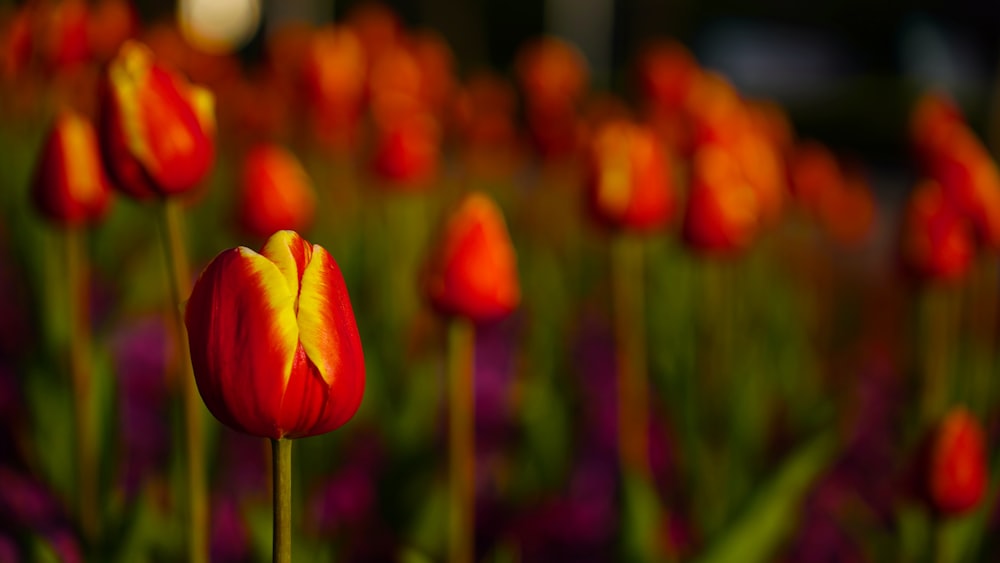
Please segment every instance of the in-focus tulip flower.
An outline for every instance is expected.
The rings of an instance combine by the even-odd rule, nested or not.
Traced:
[[[307,230],[311,225],[314,214],[316,198],[308,175],[294,154],[279,146],[271,144],[261,144],[250,149],[243,159],[239,213],[240,224],[250,233],[259,237],[267,237],[280,230]]]
[[[140,42],[127,41],[109,66],[101,97],[100,137],[104,161],[116,187],[133,197],[142,198],[180,194],[196,187],[209,171],[214,161],[214,98],[207,90],[189,84],[179,75],[154,60],[153,53]]]
[[[683,230],[684,240],[694,249],[713,254],[731,254],[747,247],[756,233],[759,225],[759,206],[758,197],[750,184],[745,180],[733,155],[721,147],[709,145],[697,151],[693,162],[691,184],[686,207]]]
[[[950,411],[935,430],[930,445],[926,485],[929,499],[936,510],[947,515],[956,515],[968,512],[979,504],[985,493],[988,477],[988,470],[986,460],[984,432],[979,422],[965,408],[957,408]]]
[[[600,127],[591,141],[588,161],[587,179],[590,208],[601,221],[615,228],[645,232],[663,227],[674,212],[675,202],[669,157],[652,130],[621,120],[613,120]]]
[[[365,369],[361,343],[347,289],[338,265],[324,248],[310,244],[293,231],[281,231],[271,236],[259,254],[243,246],[220,253],[199,276],[186,307],[186,321],[193,368],[199,392],[210,412],[224,424],[238,431],[275,440],[306,437],[332,431],[347,422],[359,407],[364,389]]]
[[[975,251],[974,235],[970,222],[938,183],[928,179],[916,187],[908,202],[903,222],[902,247],[902,257],[906,266],[920,277],[932,280],[955,281],[962,279],[969,270]]]
[[[466,317],[476,322],[498,319],[512,312],[520,302],[520,288],[518,280],[515,253],[501,211],[491,199],[480,193],[472,193],[465,197],[449,219],[427,266],[425,291],[431,303],[442,312]]]
[[[75,226],[87,222],[95,222],[104,216],[110,201],[110,187],[102,166],[97,137],[93,125],[84,117],[74,112],[66,110],[58,114],[44,143],[34,178],[32,196],[36,207],[46,218],[65,226]]]

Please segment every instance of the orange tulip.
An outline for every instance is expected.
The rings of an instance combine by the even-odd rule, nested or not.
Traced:
[[[722,255],[735,253],[746,248],[756,233],[759,223],[760,204],[756,193],[740,172],[738,163],[732,154],[719,146],[708,145],[698,150],[694,158],[691,183],[685,214],[683,229],[684,240],[694,249],[710,254]]]
[[[685,104],[691,89],[695,83],[700,71],[698,63],[688,49],[674,40],[660,40],[645,47],[639,57],[637,71],[639,87],[644,99],[654,108],[670,112],[680,111]]]
[[[237,431],[270,439],[302,438],[332,431],[347,422],[359,407],[364,390],[365,370],[361,343],[348,293],[338,265],[324,248],[310,244],[293,231],[279,231],[269,239],[259,254],[243,246],[222,252],[202,272],[187,303],[185,320],[195,377],[199,391],[210,412],[224,424]]]
[[[516,308],[520,300],[515,253],[500,210],[492,200],[480,193],[472,193],[464,198],[445,226],[442,236],[428,263],[425,288],[429,300],[438,310],[446,314],[464,316],[476,322],[488,321],[505,316]]]
[[[97,137],[91,122],[79,114],[69,111],[64,111],[58,114],[43,145],[33,184],[32,196],[37,209],[48,219],[66,226],[73,226],[101,219],[107,210],[110,200],[110,188],[101,163]]]
[[[125,43],[109,67],[102,95],[100,135],[104,160],[116,186],[129,195],[139,198],[174,195],[194,189],[210,170],[214,157],[214,97],[206,90],[189,84],[177,74],[156,62],[150,50],[138,42],[130,41]]]
[[[589,153],[587,176],[588,192],[590,207],[600,220],[615,228],[639,231],[649,231],[662,228],[673,214],[675,202],[669,157],[651,130],[622,120],[613,120],[600,127],[592,140]]]
[[[372,166],[374,173],[390,187],[405,190],[423,189],[436,174],[440,155],[441,132],[437,121],[427,113],[417,113],[406,117],[398,118],[377,131]]]
[[[361,42],[353,31],[345,27],[327,27],[313,34],[303,58],[303,79],[307,101],[315,114],[317,132],[320,137],[338,140],[342,144],[349,144],[356,134],[355,130],[361,118],[365,99],[365,83],[367,72],[367,59]]]
[[[267,237],[280,230],[307,230],[312,223],[316,199],[309,177],[295,155],[280,146],[269,144],[260,144],[249,150],[243,161],[239,215],[242,226],[254,236]]]
[[[927,471],[927,492],[932,505],[938,512],[948,515],[957,515],[966,513],[978,506],[985,494],[988,478],[988,470],[986,460],[984,431],[977,419],[963,407],[950,410],[935,430],[931,441]]]

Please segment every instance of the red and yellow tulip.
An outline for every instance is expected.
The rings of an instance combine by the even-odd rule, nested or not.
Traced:
[[[622,120],[612,120],[599,128],[591,141],[587,169],[587,181],[590,207],[600,220],[615,228],[644,232],[662,228],[674,213],[675,201],[669,156],[651,129]]]
[[[474,193],[465,197],[446,224],[442,237],[428,264],[425,289],[430,302],[443,313],[463,316],[477,322],[496,319],[511,313],[520,302],[520,288],[517,275],[516,256],[501,212],[493,201],[481,193]]]
[[[72,111],[64,111],[58,114],[44,143],[35,174],[32,195],[35,206],[47,218],[66,227],[99,220],[106,213],[110,200],[110,187],[102,167],[96,133],[91,122],[84,117]]]
[[[101,100],[101,124],[100,135],[105,163],[116,186],[129,195],[138,198],[175,195],[193,189],[208,173],[214,161],[214,98],[207,90],[189,84],[178,74],[157,62],[148,48],[138,42],[130,41],[125,43],[109,66]]]
[[[365,368],[361,343],[347,289],[338,265],[324,248],[310,244],[293,231],[281,231],[272,235],[259,254],[243,246],[220,253],[199,276],[186,307],[186,323],[194,372],[200,394],[211,413],[229,427],[247,434],[274,439],[299,438],[330,432],[347,422],[359,407],[364,390]]]

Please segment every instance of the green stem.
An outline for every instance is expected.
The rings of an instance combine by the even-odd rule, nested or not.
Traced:
[[[271,439],[272,460],[273,530],[272,559],[273,563],[291,563],[291,461],[292,441],[283,439],[275,440]]]
[[[201,404],[194,377],[186,334],[182,304],[189,297],[190,271],[182,233],[182,211],[177,200],[167,198],[160,205],[164,249],[168,270],[168,281],[171,293],[171,308],[173,312],[177,346],[180,357],[180,389],[183,412],[188,493],[188,519],[189,562],[194,563],[208,563],[208,515],[206,491],[204,453],[201,418]]]
[[[948,287],[930,287],[922,290],[921,300],[922,348],[924,352],[924,376],[921,405],[921,419],[926,424],[931,424],[942,415],[949,402],[949,380],[953,379],[953,359],[956,325],[954,316],[955,300],[955,289]]]
[[[612,243],[612,285],[618,368],[617,394],[618,398],[619,454],[622,469],[636,473],[648,481],[650,477],[648,454],[649,388],[646,368],[646,354],[644,305],[643,247],[640,240],[621,233]]]
[[[67,280],[68,286],[71,330],[69,341],[69,357],[73,403],[74,425],[77,464],[78,516],[81,532],[90,543],[96,540],[100,527],[97,486],[97,448],[94,422],[91,410],[93,384],[91,339],[89,309],[89,269],[83,232],[75,228],[65,229],[66,238]]]
[[[448,333],[449,423],[449,562],[454,563],[471,563],[474,559],[475,458],[473,370],[475,329],[469,320],[455,317],[450,321]]]

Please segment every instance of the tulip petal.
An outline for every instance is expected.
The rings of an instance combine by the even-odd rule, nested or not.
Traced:
[[[295,307],[298,308],[298,296],[300,292],[300,280],[311,258],[312,248],[298,233],[288,230],[284,230],[275,233],[270,237],[260,253],[273,263],[278,269],[286,281],[289,293],[295,297]]]
[[[243,247],[221,253],[202,274],[187,304],[186,317],[193,365],[199,390],[209,410],[221,421],[233,428],[250,434],[278,439],[282,437],[278,417],[298,346],[298,328],[295,321],[294,304],[295,299],[278,267],[267,258]]]
[[[364,364],[360,338],[342,274],[332,257],[323,247],[313,246],[312,257],[302,277],[298,314],[299,337],[309,369],[309,376],[305,375],[297,362],[283,412],[283,424],[287,416],[297,415],[289,406],[296,403],[294,395],[300,385],[305,395],[326,397],[311,429],[311,433],[322,433],[336,428],[353,416],[360,404],[364,386]],[[308,387],[321,387],[321,389],[305,389]]]

